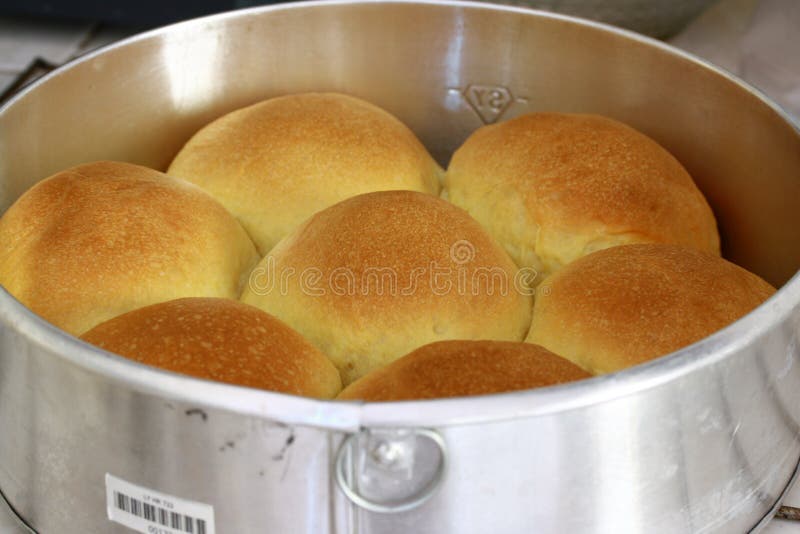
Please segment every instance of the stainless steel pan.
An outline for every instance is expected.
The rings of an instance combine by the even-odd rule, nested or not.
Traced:
[[[75,62],[26,90],[0,111],[0,206],[5,207],[34,182],[68,165],[100,158],[129,160],[163,169],[185,140],[204,123],[229,110],[276,94],[312,90],[345,91],[381,105],[407,122],[442,162],[475,127],[533,110],[592,111],[624,120],[662,142],[686,165],[712,203],[721,225],[726,256],[782,287],[776,296],[739,322],[675,354],[623,372],[570,385],[490,397],[387,404],[323,402],[206,382],[140,366],[86,345],[41,321],[7,294],[0,294],[0,490],[23,519],[41,534],[131,532],[107,518],[125,513],[107,498],[119,478],[183,510],[192,500],[221,533],[506,533],[743,532],[763,524],[793,478],[800,456],[800,277],[791,278],[800,266],[800,136],[783,113],[757,92],[712,67],[657,42],[608,27],[520,9],[455,2],[364,2],[286,4],[200,19],[141,35]]]

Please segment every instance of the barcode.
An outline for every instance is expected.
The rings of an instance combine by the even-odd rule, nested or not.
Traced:
[[[205,520],[178,513],[140,500],[117,491],[113,492],[115,506],[120,510],[151,522],[189,534],[206,534],[206,524]]]

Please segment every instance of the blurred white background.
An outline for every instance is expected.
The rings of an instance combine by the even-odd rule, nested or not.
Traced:
[[[677,36],[670,39],[670,43],[711,61],[761,89],[800,121],[800,0],[721,0],[706,11]]]

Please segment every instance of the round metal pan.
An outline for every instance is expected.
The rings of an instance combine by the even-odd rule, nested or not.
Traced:
[[[348,533],[695,532],[743,532],[763,524],[793,477],[800,457],[800,278],[794,276],[800,264],[800,136],[786,115],[753,89],[713,67],[658,42],[607,26],[527,10],[474,3],[349,1],[290,4],[241,11],[190,21],[140,35],[73,62],[25,90],[0,110],[0,208],[4,209],[34,182],[70,165],[97,159],[120,159],[163,169],[194,130],[227,111],[274,95],[304,91],[340,91],[362,97],[394,113],[410,126],[443,164],[469,133],[481,125],[537,110],[601,113],[626,122],[661,142],[686,166],[708,198],[718,218],[727,257],[781,287],[776,295],[749,315],[699,343],[640,367],[569,385],[487,397],[379,404],[324,402],[202,381],[141,366],[87,345],[42,321],[5,292],[0,292],[0,490],[23,519],[40,534],[131,532],[109,518],[107,475],[163,494],[212,506],[216,532]]]

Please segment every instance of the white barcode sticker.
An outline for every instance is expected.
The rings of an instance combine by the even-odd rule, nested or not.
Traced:
[[[119,523],[139,532],[149,534],[215,534],[213,506],[201,503],[182,499],[129,483],[106,473],[105,481],[106,487],[107,511],[109,520]]]

